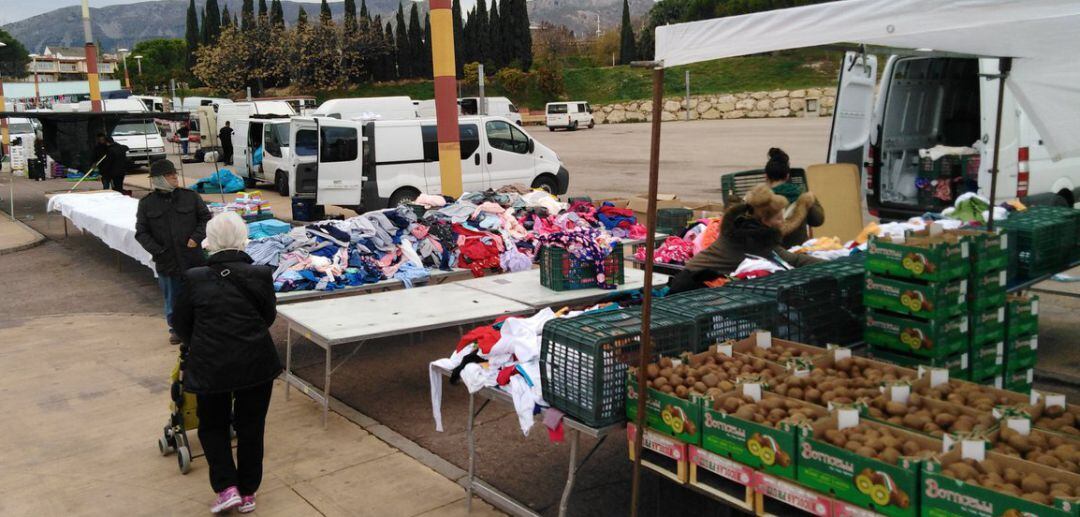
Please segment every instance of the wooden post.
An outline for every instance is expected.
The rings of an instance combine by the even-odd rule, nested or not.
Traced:
[[[994,227],[994,209],[996,202],[996,193],[999,168],[999,157],[1001,144],[1000,140],[1002,123],[1003,99],[1005,88],[1005,82],[1011,70],[1012,58],[999,58],[999,74],[998,78],[999,82],[998,95],[996,109],[996,118],[994,144],[991,173],[991,189],[989,199],[989,205],[987,226],[988,230],[993,231]]]
[[[652,280],[654,261],[656,222],[656,210],[658,187],[658,173],[659,165],[664,69],[657,63],[648,63],[644,65],[653,67],[653,99],[647,216],[646,257],[644,267],[645,275],[643,291],[642,326],[637,373],[638,395],[637,417],[635,423],[638,429],[634,439],[634,459],[632,487],[631,516],[637,517],[640,497],[641,462],[646,408],[647,386],[644,368],[651,356],[651,324]]]

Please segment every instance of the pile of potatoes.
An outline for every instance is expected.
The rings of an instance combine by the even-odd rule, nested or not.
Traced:
[[[1051,506],[1055,497],[1069,498],[1080,494],[1080,488],[1054,476],[1043,476],[1035,472],[1023,472],[1011,467],[1004,467],[993,459],[987,458],[980,462],[968,459],[956,461],[945,466],[942,471],[944,475],[972,484],[1025,499],[1036,503]]]
[[[775,427],[782,422],[797,424],[810,423],[827,415],[827,411],[823,408],[813,406],[788,399],[777,397],[766,397],[756,402],[752,397],[735,393],[729,393],[713,400],[713,410],[722,411],[741,419],[751,421],[771,427]]]
[[[837,447],[843,448],[860,456],[875,458],[889,464],[896,465],[901,457],[914,457],[926,459],[930,458],[939,451],[932,448],[928,448],[914,440],[903,437],[899,432],[883,427],[858,426],[841,430],[833,429],[827,430],[818,438]]]
[[[1021,458],[1055,468],[1075,473],[1080,473],[1080,452],[1077,441],[1064,437],[1038,431],[1033,431],[1030,435],[1025,436],[1006,426],[1002,426],[993,450],[1000,453]]]
[[[1040,417],[1033,423],[1036,427],[1076,436],[1080,436],[1080,412],[1071,411],[1059,406],[1052,406],[1044,409]]]
[[[736,381],[742,375],[760,375],[767,384],[775,378],[775,373],[769,369],[764,359],[735,356],[731,357],[710,351],[688,357],[682,364],[677,365],[669,358],[661,358],[658,362],[646,365],[645,369],[648,386],[665,393],[673,394],[681,398],[687,398],[692,393],[715,397],[735,389]]]
[[[976,416],[963,413],[959,408],[951,407],[932,409],[923,402],[924,398],[917,394],[911,394],[907,404],[887,400],[883,394],[871,400],[868,411],[871,417],[887,421],[891,424],[904,427],[940,438],[945,433],[953,434],[980,431],[987,431],[995,425],[994,417],[988,413],[982,413]]]
[[[791,359],[796,358],[804,358],[808,360],[812,359],[816,354],[790,346],[781,343],[773,342],[769,348],[762,348],[755,346],[746,353],[751,356],[782,364]]]
[[[835,362],[832,368],[815,368],[808,376],[800,377],[789,375],[778,385],[769,389],[778,394],[825,406],[829,403],[850,404],[859,399],[870,398],[880,395],[879,386],[884,382],[890,382],[906,378],[895,367],[874,365],[864,358],[848,358]]]
[[[982,412],[989,412],[999,405],[1009,405],[1016,406],[1022,410],[1030,410],[1030,406],[1024,405],[1017,406],[1015,402],[1003,396],[998,396],[987,387],[971,383],[951,381],[935,387],[922,386],[915,390],[919,395],[936,400],[941,400],[962,406],[971,407]]]

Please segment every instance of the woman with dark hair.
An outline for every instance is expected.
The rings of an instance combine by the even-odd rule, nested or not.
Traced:
[[[714,243],[691,259],[684,270],[669,283],[671,294],[705,287],[706,283],[733,273],[749,254],[794,267],[799,267],[821,261],[810,256],[791,253],[781,246],[781,236],[780,229],[784,223],[783,215],[788,205],[787,199],[772,192],[768,186],[761,184],[752,189],[746,196],[743,203],[736,204],[725,211],[721,228],[721,235]]]
[[[790,182],[791,172],[789,156],[779,148],[771,148],[768,153],[770,158],[765,167],[768,187],[776,194],[782,196],[788,201],[789,205],[784,214],[784,221],[780,228],[783,246],[787,248],[803,244],[809,237],[808,226],[813,227],[821,226],[825,220],[824,210],[811,192],[805,192],[800,186]]]

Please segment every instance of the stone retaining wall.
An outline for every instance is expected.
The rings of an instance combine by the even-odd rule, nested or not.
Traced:
[[[812,88],[811,89],[764,91],[733,94],[691,96],[689,103],[690,120],[740,119],[745,118],[778,118],[807,116],[807,105],[813,106],[816,100],[818,116],[830,116],[835,104],[836,88]],[[633,101],[594,107],[594,116],[596,124],[652,121],[652,101]],[[686,99],[682,97],[665,98],[662,114],[662,121],[686,121]]]

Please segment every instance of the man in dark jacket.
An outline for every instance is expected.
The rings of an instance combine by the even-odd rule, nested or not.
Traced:
[[[122,193],[124,180],[129,164],[127,157],[128,147],[117,143],[110,137],[103,134],[98,134],[98,143],[95,149],[95,160],[99,160],[98,168],[104,189],[111,189]]]
[[[221,161],[226,164],[232,165],[233,149],[232,137],[234,132],[229,121],[226,121],[224,125],[219,132],[218,136],[222,151]]]
[[[135,238],[144,249],[152,255],[165,301],[165,315],[170,327],[170,343],[179,345],[180,341],[174,330],[173,315],[175,301],[181,288],[181,275],[188,269],[204,265],[206,260],[200,244],[205,237],[206,225],[210,218],[210,212],[200,195],[190,190],[180,188],[175,166],[165,158],[153,163],[150,168],[150,177],[154,190],[138,203]]]

